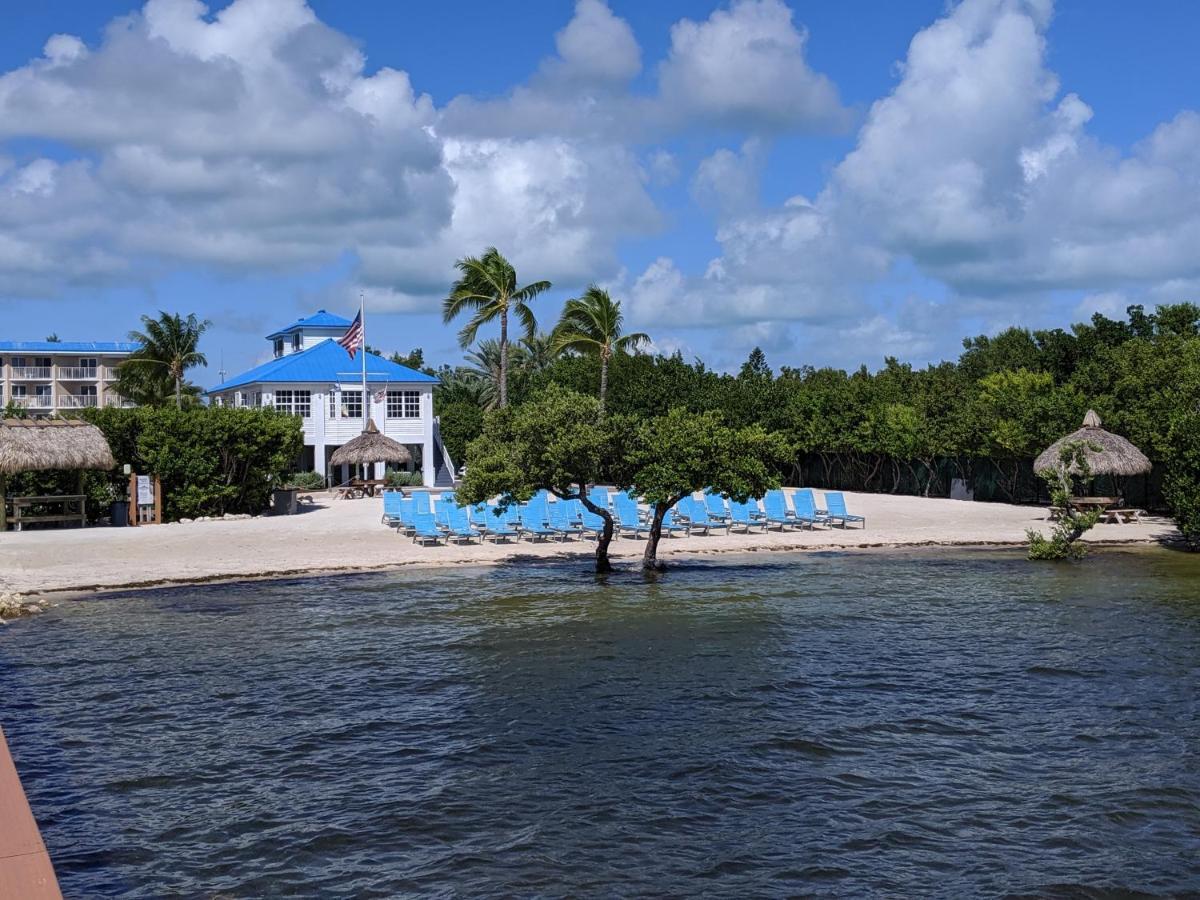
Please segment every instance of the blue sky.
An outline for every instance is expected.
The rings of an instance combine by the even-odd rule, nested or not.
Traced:
[[[973,0],[948,6],[940,2],[567,2],[401,4],[240,0],[202,12],[185,0],[94,2],[38,3],[0,35],[0,337],[115,340],[159,307],[212,318],[205,383],[255,364],[268,350],[265,333],[320,306],[348,314],[365,291],[370,343],[454,363],[462,354],[436,312],[455,258],[496,242],[527,279],[551,277],[556,291],[538,305],[548,327],[561,301],[594,280],[608,286],[657,345],[733,369],[757,343],[773,364],[878,365],[886,353],[919,363],[955,355],[962,335],[1015,323],[1059,326],[1091,313],[1200,297],[1200,121],[1196,109],[1198,9],[1184,1],[1135,7],[1110,0]]]

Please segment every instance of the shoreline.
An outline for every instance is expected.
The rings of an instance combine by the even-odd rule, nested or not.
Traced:
[[[475,565],[538,563],[557,559],[569,565],[588,565],[594,553],[594,541],[516,542],[422,547],[381,523],[382,499],[337,500],[326,494],[294,516],[221,519],[130,528],[50,529],[0,533],[0,603],[10,595],[9,614],[34,603],[86,596],[197,585],[327,577]],[[747,553],[822,551],[885,552],[921,548],[990,547],[1014,549],[1027,545],[1026,529],[1047,530],[1044,508],[907,496],[846,493],[849,509],[867,517],[867,528],[857,527],[664,537],[658,552],[665,563]],[[1172,521],[1148,517],[1135,524],[1097,526],[1083,538],[1090,546],[1168,545],[1179,537]],[[614,565],[625,567],[640,563],[645,539],[616,538],[609,552]]]
[[[168,579],[60,587],[14,595],[14,602],[41,608],[23,612],[31,616],[58,601],[78,601],[117,594],[136,593],[200,586],[232,585],[305,579],[321,579],[412,571],[432,571],[461,566],[497,567],[514,564],[514,556],[474,560],[413,560],[375,565],[360,565],[205,575],[179,579]],[[667,557],[667,572],[676,562],[685,563],[708,557],[745,555],[755,553],[850,553],[953,549],[1014,550],[1026,547],[1027,541],[901,541],[846,544],[765,545],[675,550],[666,553],[660,544],[660,556]],[[1151,538],[1087,540],[1089,548],[1170,548],[1163,541]],[[585,564],[592,560],[594,553],[576,549],[572,552],[549,555],[523,560],[527,564],[540,566],[556,562]],[[616,568],[623,564],[640,571],[637,561],[641,553],[620,554],[610,550],[610,556]]]

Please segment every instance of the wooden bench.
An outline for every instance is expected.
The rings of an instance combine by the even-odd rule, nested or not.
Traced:
[[[53,523],[76,523],[82,527],[87,525],[86,504],[86,495],[52,495],[42,496],[15,497],[12,501],[14,530],[20,532],[24,524]],[[58,513],[33,513],[34,508],[59,507],[62,511]]]
[[[1108,524],[1131,524],[1139,522],[1141,517],[1144,513],[1142,510],[1130,508],[1117,508],[1106,511],[1102,516],[1101,521]]]

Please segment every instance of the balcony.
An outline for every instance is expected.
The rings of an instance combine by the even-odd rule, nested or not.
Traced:
[[[118,369],[115,367],[105,366],[102,367],[103,379],[107,381],[115,381],[118,377]]]
[[[15,396],[11,398],[11,402],[17,407],[27,409],[44,409],[48,410],[54,408],[54,397],[51,395],[38,395],[32,396],[19,397]]]
[[[15,381],[26,380],[31,380],[35,381],[39,380],[46,381],[51,380],[53,370],[49,367],[10,367],[11,379]]]
[[[68,381],[88,381],[95,380],[99,373],[98,367],[74,367],[60,366],[57,370],[59,380]]]
[[[60,409],[72,409],[96,407],[99,403],[96,395],[59,394],[56,399],[56,406]]]

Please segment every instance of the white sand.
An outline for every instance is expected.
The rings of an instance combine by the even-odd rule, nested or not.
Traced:
[[[593,555],[594,541],[580,541],[421,547],[380,523],[382,499],[339,501],[318,492],[316,506],[294,517],[229,520],[131,528],[62,529],[0,534],[0,591],[37,595],[47,592],[84,591],[210,580],[273,577],[392,568],[409,565],[431,566],[497,562],[516,556]],[[1044,510],[1033,507],[884,495],[847,493],[848,510],[867,516],[869,526],[780,532],[664,538],[659,550],[662,558],[685,554],[819,548],[1024,543],[1025,528],[1049,529]],[[1177,535],[1173,522],[1150,518],[1138,524],[1097,526],[1086,539],[1103,542],[1152,542]],[[612,542],[613,561],[639,558],[645,540],[622,539]]]

